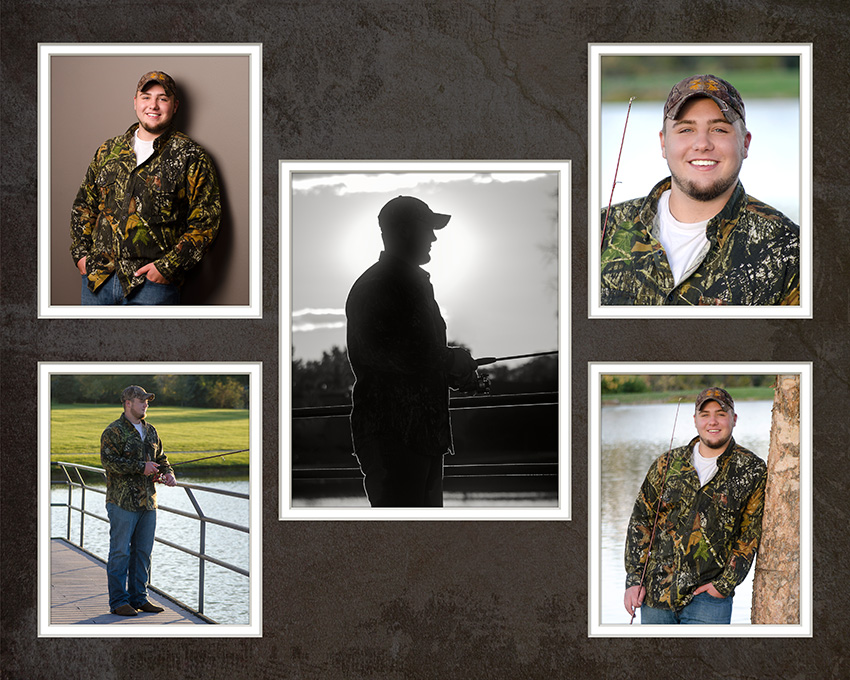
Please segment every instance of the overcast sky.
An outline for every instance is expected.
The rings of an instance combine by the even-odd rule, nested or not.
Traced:
[[[422,267],[430,273],[435,295],[447,322],[449,340],[468,345],[475,356],[504,356],[557,349],[557,259],[551,255],[557,245],[558,178],[555,172],[503,172],[491,173],[445,172],[363,173],[348,172],[336,174],[297,173],[292,175],[291,274],[293,357],[313,361],[335,345],[345,348],[344,304],[352,284],[361,273],[375,262],[383,248],[376,216],[387,201],[399,195],[412,195],[426,202],[433,211],[452,215],[446,228],[436,232],[438,240],[432,247],[432,261]]]

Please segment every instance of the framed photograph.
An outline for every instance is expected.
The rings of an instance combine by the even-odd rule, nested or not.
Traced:
[[[812,365],[808,363],[589,363],[589,637],[810,637],[812,633]],[[669,544],[667,537],[676,537],[675,507],[683,507],[689,494],[677,492],[679,478],[695,480],[700,473],[699,493],[709,485],[718,491],[714,501],[726,509],[735,507],[735,493],[750,500],[741,506],[740,516],[761,516],[760,544],[753,563],[749,539],[743,533],[756,524],[740,518],[732,540],[746,546],[734,559],[736,565],[750,559],[748,571],[731,590],[730,625],[662,625],[642,623],[643,609],[636,607],[633,621],[625,602],[627,574],[641,574],[640,584],[656,603],[685,601],[684,607],[652,605],[655,611],[687,611],[692,603],[694,586],[680,585],[690,578],[681,566],[681,579],[663,577]],[[711,562],[699,549],[712,530],[710,506],[699,505],[700,529],[690,533],[686,548],[674,548],[677,564],[689,565],[718,582],[722,555]],[[660,487],[652,477],[658,465],[664,470],[660,501],[646,517],[664,517],[651,532],[642,512],[650,498],[648,483]],[[697,443],[701,457],[703,442],[709,447],[701,461],[715,461],[716,472],[676,465],[679,459],[697,462]],[[726,412],[727,427],[710,423],[704,428],[698,416],[713,406]],[[754,470],[766,468],[766,488],[747,481],[744,458]],[[719,463],[710,450],[736,456],[734,466]],[[779,588],[771,578],[780,571],[786,578]],[[783,602],[780,624],[774,602]],[[776,569],[776,560],[784,561],[783,569]],[[732,437],[736,450],[726,448]]]
[[[261,140],[262,136],[261,45],[253,44],[39,44],[39,150],[38,157],[39,237],[38,318],[261,318],[262,310]],[[123,205],[126,186],[114,181],[119,190],[109,193],[109,170],[96,153],[138,123],[135,93],[142,76],[153,71],[165,73],[175,85],[171,127],[202,148],[213,168],[202,186],[194,169],[189,180],[194,203],[182,209],[183,191],[178,184],[169,203],[165,168],[132,170],[148,188],[135,190],[132,201]],[[116,256],[86,244],[86,221],[93,215],[115,214],[115,230],[123,240],[122,259],[169,261],[179,293],[179,304],[82,303],[81,271],[75,263],[81,252],[91,247],[99,260],[115,262]],[[178,236],[189,239],[199,254],[183,258],[187,245],[164,227],[162,236],[152,227],[125,234],[125,221],[137,212],[142,225],[153,224],[158,211],[190,226]],[[125,293],[134,272],[124,272],[129,278],[112,273],[121,284],[122,302],[139,293]],[[86,288],[111,285],[91,278],[96,274],[87,270]],[[101,206],[84,211],[76,206],[93,205],[95,189],[101,192]],[[217,192],[202,193],[197,187],[217,185]],[[102,265],[103,275],[123,270]]]
[[[812,46],[808,44],[589,44],[589,142],[588,283],[589,318],[812,318]],[[714,91],[733,123],[722,118],[719,132],[706,138],[711,148],[696,148],[680,123],[694,95],[710,100]],[[740,149],[725,149],[718,141],[722,132],[728,140],[739,137]],[[679,83],[681,103],[664,109],[670,93]],[[747,235],[738,226],[744,213],[749,216]],[[672,144],[675,139],[689,142],[684,152]],[[682,196],[692,204],[682,208]],[[726,108],[724,96],[735,104]],[[696,76],[712,76],[697,83]]]
[[[570,166],[568,162],[454,162],[280,161],[281,295],[281,358],[281,397],[280,518],[290,519],[570,519],[569,408],[569,228]],[[379,214],[400,203],[412,204],[442,219],[421,269],[410,269],[428,280],[446,328],[447,345],[467,348],[480,366],[476,385],[453,392],[449,405],[454,455],[443,455],[442,507],[371,507],[354,450],[349,419],[355,375],[347,354],[346,301],[357,278],[384,256]],[[387,346],[376,342],[372,350],[383,353]]]
[[[38,631],[40,637],[253,637],[262,636],[262,524],[261,520],[262,422],[262,365],[258,363],[127,363],[41,362],[38,366]],[[126,472],[136,458],[160,464],[159,470],[144,482],[141,474]],[[143,605],[134,601],[146,592],[151,607],[132,613]],[[140,581],[136,576],[147,568],[148,578]]]

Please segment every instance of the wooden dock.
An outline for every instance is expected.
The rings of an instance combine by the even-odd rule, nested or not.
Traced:
[[[159,625],[172,624],[206,624],[211,623],[177,603],[149,589],[149,600],[166,609],[160,613],[139,612],[137,616],[126,617],[110,614],[108,598],[106,566],[103,561],[61,539],[51,539],[51,592],[50,625],[94,624],[126,625],[153,624]]]

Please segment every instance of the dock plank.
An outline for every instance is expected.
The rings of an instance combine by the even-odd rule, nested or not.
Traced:
[[[136,625],[153,624],[159,625],[176,624],[205,624],[210,623],[175,603],[149,589],[149,600],[166,609],[160,613],[139,612],[134,618],[110,614],[107,586],[106,564],[102,561],[61,539],[53,538],[51,542],[51,592],[50,625],[92,624]]]

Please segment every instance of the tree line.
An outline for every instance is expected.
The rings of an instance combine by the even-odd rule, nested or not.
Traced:
[[[51,402],[63,404],[120,404],[121,393],[125,387],[135,384],[156,395],[156,404],[204,408],[239,409],[247,408],[249,401],[249,376],[245,374],[225,375],[165,374],[161,375],[137,374],[103,375],[99,374],[81,375],[60,374],[51,376]]]
[[[647,375],[631,375],[601,375],[601,389],[603,394],[618,394],[652,392],[700,391],[708,384],[720,384],[727,388],[744,387],[757,387],[772,386],[776,376],[767,374],[755,375]]]
[[[321,359],[308,361],[297,359],[292,360],[291,391],[293,407],[347,404],[351,402],[351,392],[355,379],[349,363],[346,350],[334,345],[329,351],[323,351]],[[480,369],[480,373],[486,373],[491,379],[493,394],[554,391],[558,391],[558,356],[538,357],[518,366],[494,365]],[[451,342],[452,346],[464,347],[462,343]]]

